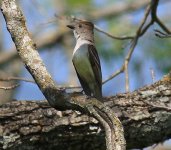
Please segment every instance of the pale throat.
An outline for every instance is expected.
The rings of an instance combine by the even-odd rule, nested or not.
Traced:
[[[73,54],[73,56],[76,51],[77,49],[78,51],[79,47],[83,45],[83,44],[87,44],[94,45],[94,42],[89,41],[92,39],[89,40],[82,37],[80,36],[82,35],[79,35],[74,32],[74,35],[76,39],[76,45],[74,49]]]

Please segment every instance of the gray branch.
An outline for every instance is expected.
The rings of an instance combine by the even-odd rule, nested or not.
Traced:
[[[36,46],[31,39],[26,27],[24,18],[20,10],[15,4],[15,0],[0,0],[1,10],[6,20],[7,27],[16,46],[19,55],[28,70],[32,75],[40,89],[50,104],[53,108],[50,107],[47,102],[35,102],[17,101],[0,106],[0,149],[29,149],[41,149],[39,150],[47,149],[83,149],[105,149],[107,142],[105,144],[105,135],[102,126],[101,118],[105,121],[109,120],[111,124],[107,124],[113,129],[110,125],[112,124],[116,124],[113,131],[119,131],[123,130],[117,126],[116,121],[111,119],[115,117],[116,113],[124,126],[127,143],[127,148],[141,148],[160,141],[170,138],[171,132],[170,116],[171,112],[170,106],[171,104],[171,78],[169,74],[160,81],[148,87],[145,87],[134,92],[126,94],[119,94],[110,98],[106,98],[105,104],[97,103],[93,98],[89,104],[86,100],[85,102],[85,97],[76,93],[68,94],[64,91],[56,87],[50,75],[46,69],[36,50]],[[98,119],[98,121],[92,118],[75,111],[65,111],[63,112],[55,110],[54,108],[63,109],[69,108],[74,109],[80,109],[87,112]],[[107,114],[107,120],[101,117]],[[107,107],[104,106],[106,105],[112,108],[113,112]],[[97,114],[101,114],[100,119]],[[110,142],[114,145],[119,143],[114,144],[109,140],[109,144]]]
[[[66,107],[67,97],[66,93],[57,88],[55,84],[50,75],[46,69],[36,49],[36,45],[32,40],[26,27],[25,23],[25,19],[21,11],[15,3],[15,1],[13,0],[11,1],[5,0],[1,2],[1,10],[3,14],[6,21],[8,31],[9,31],[14,42],[19,55],[25,66],[30,73],[33,77],[35,81],[44,95],[45,96],[52,107],[57,107],[61,109],[65,106]]]
[[[107,150],[111,150],[115,149],[120,150],[125,150],[125,142],[122,125],[112,110],[111,110],[102,103],[93,98],[87,101],[85,96],[81,96],[77,94],[68,94],[63,90],[58,88],[55,84],[50,75],[46,69],[36,49],[36,44],[32,40],[27,30],[24,17],[21,11],[16,4],[15,0],[2,0],[1,5],[1,10],[6,22],[7,28],[14,42],[19,55],[24,64],[26,68],[30,73],[39,87],[39,88],[49,102],[50,106],[59,110],[64,110],[68,109],[77,110],[81,110],[82,112],[86,112],[97,119],[105,129],[106,137],[106,144]],[[109,129],[113,134],[107,134]]]
[[[77,150],[105,150],[105,138],[104,131],[99,124],[98,121],[91,117],[84,115],[77,111],[58,111],[50,107],[46,101],[13,101],[15,102],[7,103],[0,107],[0,149],[24,150],[37,149],[42,150],[46,149],[49,150],[54,149]],[[140,148],[148,146],[155,143],[163,141],[171,137],[171,123],[170,125],[171,117],[171,76],[167,76],[158,82],[128,94],[120,94],[106,99],[105,105],[110,106],[120,119],[124,127],[127,144],[127,148]]]

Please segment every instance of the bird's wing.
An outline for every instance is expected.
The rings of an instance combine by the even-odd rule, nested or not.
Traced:
[[[88,95],[91,96],[91,91],[87,83],[87,82],[84,81],[79,74],[76,67],[75,66],[74,62],[73,60],[73,64],[77,74],[79,80],[82,86],[83,90],[87,96]]]
[[[92,66],[95,77],[98,84],[98,86],[100,89],[101,91],[102,89],[102,76],[101,69],[100,60],[96,49],[94,45],[88,45],[89,59]]]

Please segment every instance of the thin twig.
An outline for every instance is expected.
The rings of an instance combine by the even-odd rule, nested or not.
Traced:
[[[157,33],[161,35],[166,36],[166,33],[163,32],[157,29],[153,30],[156,32],[154,33]]]
[[[13,77],[1,78],[0,76],[0,81],[12,81],[16,80],[28,82],[32,83],[36,83],[34,82],[36,81],[28,79],[20,77]]]
[[[107,83],[109,81],[124,71],[124,66],[122,66],[121,69],[118,70],[113,74],[105,80],[104,79],[103,84]]]
[[[144,26],[146,21],[147,21],[148,16],[150,13],[150,5],[148,5],[144,15],[144,17],[140,24],[140,25],[136,33],[136,36],[134,38],[130,48],[124,62],[124,66],[125,78],[125,82],[126,92],[129,92],[129,79],[128,66],[130,59],[135,48],[137,44],[140,37],[141,31],[143,27]]]
[[[105,31],[96,25],[93,27],[98,31],[102,33],[111,38],[119,40],[127,40],[132,39],[135,37],[133,36],[116,36],[109,33]]]
[[[157,30],[153,30],[155,31],[155,35],[160,38],[170,38],[171,36],[171,34],[168,34],[156,29]]]
[[[141,23],[139,27],[133,40],[132,44],[128,53],[120,70],[118,70],[115,72],[103,82],[103,84],[109,81],[121,73],[125,72],[126,91],[129,91],[129,82],[128,65],[131,57],[136,45],[137,45],[138,39],[148,30],[150,26],[154,24],[155,21],[167,34],[163,33],[160,31],[156,30],[155,33],[156,31],[155,35],[161,38],[167,38],[171,37],[171,32],[160,20],[157,15],[157,8],[159,1],[160,0],[154,0],[156,1],[151,0],[150,4],[149,4],[145,13],[144,18]],[[151,11],[151,19],[149,23],[145,25],[145,24],[150,13]]]
[[[171,38],[171,35],[161,35],[157,33],[155,33],[156,36],[160,38]]]
[[[156,23],[158,23],[158,24],[163,30],[169,34],[171,34],[171,31],[163,24],[161,20],[157,17],[156,19]]]
[[[140,36],[144,35],[151,25],[153,25],[153,22],[151,20],[141,31]]]
[[[28,79],[21,77],[11,77],[3,78],[5,77],[1,78],[0,76],[0,81],[17,81],[15,80],[20,81],[22,81],[36,84],[34,80]],[[68,85],[66,86],[57,86],[58,88],[69,89],[74,89],[81,88],[81,86]]]
[[[19,84],[15,84],[7,87],[0,86],[0,89],[6,90],[10,90],[15,88],[19,86]]]
[[[147,20],[148,16],[150,12],[150,3],[147,7],[147,9],[146,9],[144,17],[141,23],[140,24],[139,28],[137,29],[136,34],[134,37],[131,45],[127,55],[126,56],[124,60],[124,62],[121,68],[115,72],[109,77],[105,80],[104,80],[103,84],[104,84],[112,79],[121,73],[125,72],[125,85],[127,93],[129,90],[129,81],[128,66],[130,60],[133,52],[137,44],[138,40],[145,32],[149,27],[151,25],[147,24],[146,28],[145,26],[143,30],[143,27],[144,25]]]

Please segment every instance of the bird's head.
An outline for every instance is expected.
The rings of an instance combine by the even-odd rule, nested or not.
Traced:
[[[90,36],[91,35],[93,35],[94,24],[88,21],[78,20],[76,20],[71,23],[67,25],[67,27],[73,30],[75,38],[78,39],[80,37],[84,39]]]

